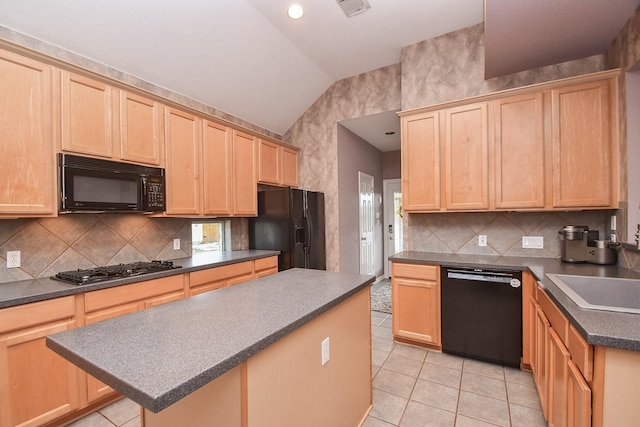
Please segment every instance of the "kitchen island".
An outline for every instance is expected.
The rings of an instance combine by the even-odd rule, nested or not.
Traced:
[[[47,345],[59,354],[144,407],[143,422],[145,426],[185,425],[316,425],[353,426],[363,422],[371,405],[370,285],[374,277],[312,270],[293,269],[270,276],[90,325],[48,336]]]

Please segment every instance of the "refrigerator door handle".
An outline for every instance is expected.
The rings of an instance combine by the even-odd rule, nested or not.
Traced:
[[[308,199],[308,195],[307,191],[303,191],[303,217],[304,215],[306,233],[304,245],[305,261],[305,268],[310,268],[310,250],[312,242],[311,241],[313,233],[312,227],[312,223],[309,218]]]

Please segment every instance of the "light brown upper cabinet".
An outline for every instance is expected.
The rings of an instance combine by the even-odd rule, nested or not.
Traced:
[[[120,91],[120,103],[119,107],[120,118],[119,129],[120,151],[119,156],[122,160],[158,166],[162,164],[163,134],[163,105],[156,101],[124,91]]]
[[[617,90],[619,69],[603,72],[450,102],[400,113],[402,125],[402,169],[403,209],[408,212],[509,210],[551,210],[616,208],[618,201],[618,135]]]
[[[445,140],[444,151],[445,155],[444,170],[445,176],[444,181],[445,209],[450,210],[484,210],[489,208],[488,187],[488,134],[487,103],[478,103],[445,110]]]
[[[54,149],[52,86],[52,68],[48,65],[0,49],[0,115],[0,167],[3,183],[0,187],[0,216],[51,216],[57,214],[56,195],[56,175]]]
[[[544,208],[546,203],[545,194],[545,160],[543,92],[533,92],[492,101],[493,127],[494,133],[493,144],[495,209]]]
[[[440,143],[439,112],[436,111],[401,117],[402,137],[401,141],[402,165],[402,176],[403,210],[410,212],[436,211],[440,209]]]
[[[611,207],[613,200],[612,178],[619,169],[612,164],[612,142],[617,120],[611,113],[612,104],[611,95],[617,91],[611,90],[611,80],[604,80],[555,89],[551,91],[552,101],[553,184],[553,206],[557,208],[600,207]]]
[[[61,74],[61,122],[62,150],[69,152],[112,158],[114,141],[113,132],[113,122],[114,92],[113,88],[106,84],[86,77],[63,70]]]
[[[282,186],[287,186],[298,187],[298,150],[275,142],[263,139],[258,139],[258,183]]]
[[[202,119],[188,113],[172,108],[165,108],[165,117],[166,168],[167,200],[166,212],[170,215],[199,215],[201,210],[201,171]]]
[[[203,162],[204,166],[203,173],[204,181],[203,185],[204,205],[203,214],[208,215],[229,215],[233,213],[232,182],[232,130],[225,126],[204,119],[203,136]]]
[[[244,216],[257,216],[257,172],[256,137],[250,134],[233,130],[232,145],[233,149],[232,156],[233,196],[233,207],[235,215]]]

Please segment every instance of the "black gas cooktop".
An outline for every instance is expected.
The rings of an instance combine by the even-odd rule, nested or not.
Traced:
[[[175,265],[170,261],[152,261],[150,262],[138,262],[127,264],[121,264],[82,270],[81,269],[61,272],[50,278],[52,279],[78,285],[88,284],[121,278],[137,276],[147,274],[174,269],[181,268],[179,265]]]

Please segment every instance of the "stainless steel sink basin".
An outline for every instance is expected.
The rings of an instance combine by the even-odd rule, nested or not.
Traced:
[[[640,279],[630,279],[588,276],[567,275],[559,274],[547,274],[546,276],[554,283],[581,308],[640,314]]]

